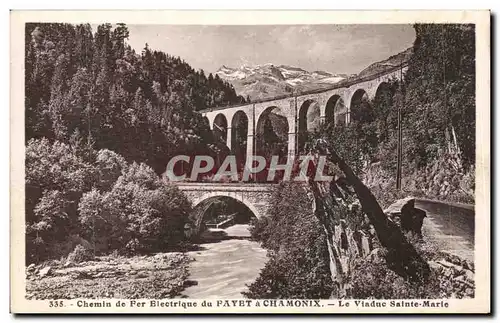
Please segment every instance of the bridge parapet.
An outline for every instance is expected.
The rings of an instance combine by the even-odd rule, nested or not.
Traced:
[[[220,190],[233,191],[257,191],[268,192],[273,190],[276,184],[250,183],[221,183],[199,182],[175,182],[174,184],[180,189],[184,191],[216,191]]]

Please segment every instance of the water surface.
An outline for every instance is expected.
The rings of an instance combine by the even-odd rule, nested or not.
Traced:
[[[259,243],[244,238],[249,236],[248,225],[235,225],[224,230],[229,236],[234,236],[235,239],[222,240],[217,242],[208,243],[204,243],[200,245],[203,250],[188,252],[189,256],[195,259],[190,265],[189,269],[190,275],[189,280],[196,281],[198,284],[186,288],[182,293],[183,297],[198,299],[215,298],[243,298],[242,292],[247,290],[246,284],[251,284],[258,276],[267,261],[266,250],[261,247]]]

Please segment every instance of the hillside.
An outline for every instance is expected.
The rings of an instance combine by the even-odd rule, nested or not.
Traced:
[[[404,51],[390,57],[385,60],[378,62],[374,63],[370,65],[359,73],[358,76],[361,77],[369,76],[400,65],[404,62],[408,62],[408,61],[413,53],[413,48],[411,47]]]

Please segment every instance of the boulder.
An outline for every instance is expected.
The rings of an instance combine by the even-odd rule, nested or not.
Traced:
[[[465,276],[463,275],[459,276],[458,276],[454,278],[454,281],[459,283],[464,284],[466,283],[465,278]]]
[[[401,213],[402,208],[409,203],[414,202],[415,199],[412,197],[405,197],[407,198],[397,200],[384,210],[384,213],[390,216],[399,216]]]
[[[164,253],[159,253],[155,255],[154,256],[154,260],[157,261],[167,260],[168,258],[168,254]]]
[[[464,268],[460,266],[445,260],[438,260],[437,263],[438,263],[442,266],[451,269],[455,275],[458,275],[463,273],[464,272]]]
[[[469,270],[465,270],[464,273],[464,275],[467,281],[472,282],[474,282],[474,274],[473,272]]]
[[[43,278],[50,275],[52,272],[52,268],[49,266],[47,266],[40,270],[38,274],[40,278]]]
[[[144,271],[139,272],[136,276],[136,277],[141,278],[145,278],[149,277],[148,273]]]
[[[422,210],[415,207],[415,198],[411,197],[406,197],[406,198],[398,200],[389,206],[384,212],[387,216],[393,220],[397,225],[399,225],[404,232],[411,232],[415,233],[418,237],[422,237],[422,229],[423,221],[426,216],[426,212]]]
[[[472,288],[467,288],[465,291],[465,295],[468,297],[474,297],[474,289]]]
[[[74,279],[85,279],[94,278],[89,273],[82,271],[76,271],[71,273],[71,277]]]
[[[453,269],[451,268],[445,268],[443,272],[443,275],[446,277],[451,279],[453,277],[454,273]]]
[[[434,261],[428,261],[429,266],[433,269],[439,273],[443,271],[443,267],[438,263]]]

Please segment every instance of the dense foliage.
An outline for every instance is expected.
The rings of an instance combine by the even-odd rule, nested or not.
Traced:
[[[402,168],[403,190],[408,194],[471,203],[474,199],[475,137],[475,53],[474,25],[458,25],[416,24],[415,28],[417,36],[413,47],[413,54],[408,63],[408,69],[402,82],[395,80],[382,84],[371,101],[366,95],[354,101],[351,107],[351,121],[348,125],[324,126],[309,138],[322,137],[333,143],[340,156],[374,189],[376,194],[384,199],[398,196],[399,192],[394,192],[396,184],[398,127],[398,108],[401,112],[402,142]]]
[[[166,163],[172,156],[202,154],[216,156],[225,151],[225,143],[213,137],[206,119],[195,112],[206,107],[244,102],[242,97],[237,96],[232,86],[217,76],[194,70],[181,59],[149,48],[147,44],[141,53],[137,54],[127,43],[129,32],[125,24],[102,24],[93,30],[89,24],[81,25],[42,23],[27,23],[25,31],[26,193],[27,261],[31,262],[66,255],[78,245],[77,253],[90,248],[99,253],[115,250],[146,251],[173,246],[183,237],[184,226],[190,206],[185,196],[176,189],[162,183],[157,175],[165,170]]]
[[[352,298],[357,299],[435,299],[448,296],[442,294],[439,281],[435,272],[433,272],[426,282],[413,283],[406,280],[390,269],[385,262],[374,262],[369,260],[361,259],[357,261],[352,274],[353,279],[352,283],[353,287],[352,289],[353,293]]]
[[[151,50],[147,44],[139,55],[126,43],[129,33],[125,24],[118,24],[114,27],[110,24],[99,25],[94,34],[90,25],[51,24],[27,23],[25,36],[26,132],[26,140],[43,137],[67,142],[71,136],[77,136],[98,149],[107,148],[120,154],[128,161],[145,162],[158,172],[164,171],[167,161],[176,154],[216,154],[222,145],[213,139],[208,122],[194,111],[213,106],[245,102],[244,98],[237,96],[232,86],[215,75],[206,76],[202,70],[196,71],[178,57],[173,57],[162,52]]]
[[[280,185],[275,191],[270,209],[269,216],[259,219],[252,228],[252,236],[262,242],[262,246],[269,250],[270,259],[262,270],[260,276],[249,287],[249,292],[243,294],[248,298],[326,298],[330,297],[333,287],[329,269],[329,260],[325,234],[321,226],[312,211],[310,198],[299,184],[286,183]]]
[[[152,168],[142,163],[127,164],[122,156],[105,149],[98,151],[85,151],[85,158],[76,146],[65,144],[57,141],[50,143],[48,139],[30,139],[26,148],[26,238],[27,246],[26,261],[29,263],[67,255],[76,245],[80,249],[92,249],[92,253],[107,253],[114,250],[144,252],[165,249],[176,245],[184,236],[184,227],[191,207],[186,197],[176,188],[163,184]]]
[[[409,67],[405,77],[405,97],[404,108],[406,156],[409,165],[422,166],[429,164],[431,160],[436,159],[441,151],[445,151],[452,143],[458,146],[462,161],[467,165],[473,165],[475,161],[475,25],[452,24],[415,24],[416,38],[414,45],[414,52],[409,62]]]
[[[249,291],[243,294],[251,298],[338,298],[341,292],[332,281],[325,232],[312,210],[310,197],[306,193],[306,188],[296,184],[281,184],[275,192],[270,216],[259,219],[252,227],[252,237],[262,242],[263,247],[268,248],[270,258],[254,283],[249,286]],[[425,279],[411,281],[395,273],[389,251],[381,245],[378,239],[372,240],[374,250],[368,256],[359,257],[359,251],[346,240],[342,248],[353,257],[348,260],[351,267],[344,279],[349,280],[350,298],[358,299],[435,299],[452,297],[462,295],[459,287],[438,269],[432,267],[430,276]],[[449,258],[446,254],[438,252],[435,244],[424,241],[417,234],[406,233],[406,238],[423,258],[426,262]],[[359,209],[352,204],[348,207],[340,205],[332,210],[345,224],[345,228],[354,231],[365,228]]]

